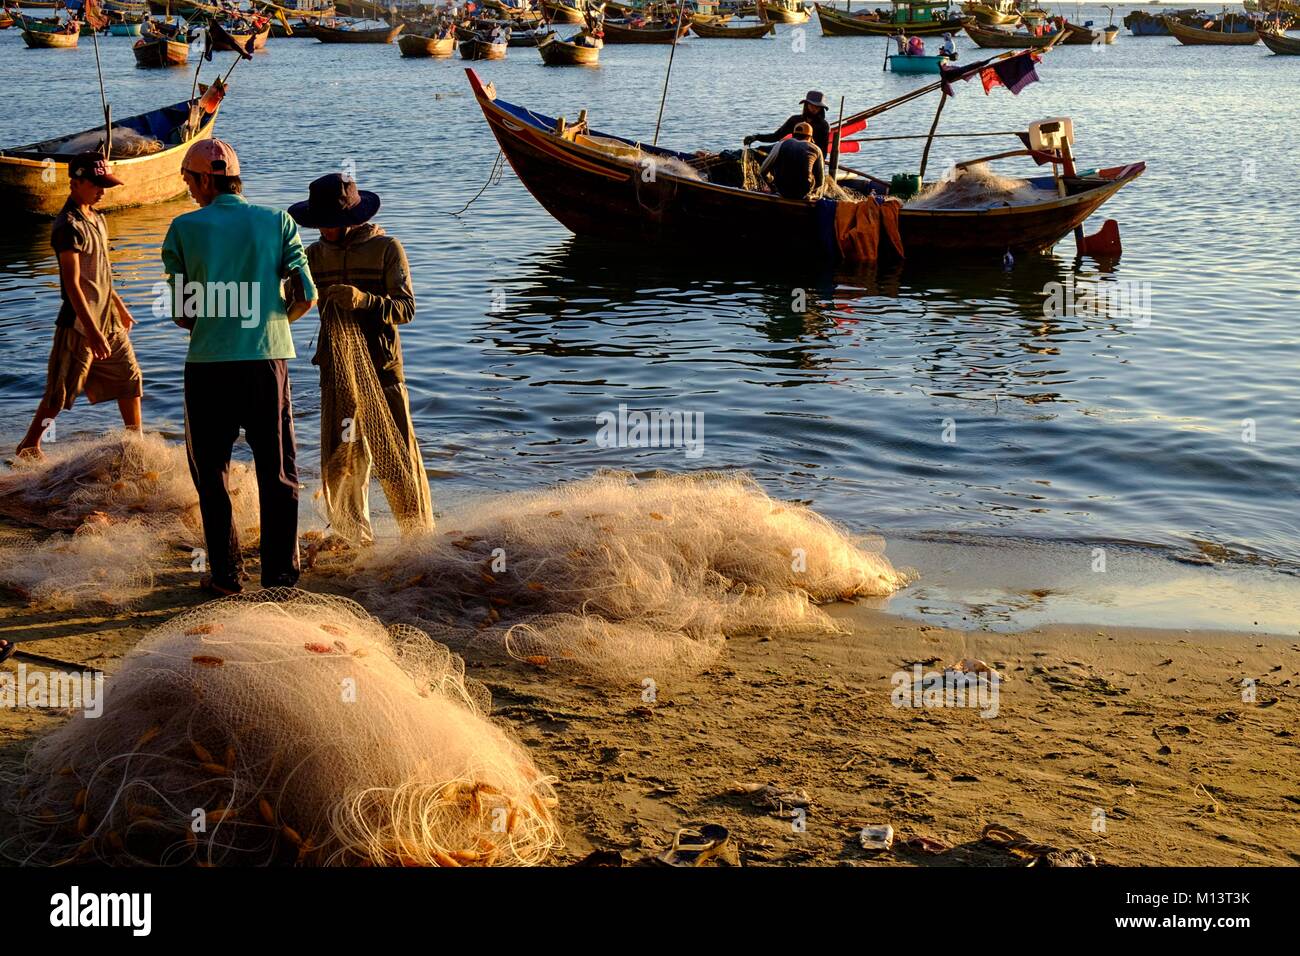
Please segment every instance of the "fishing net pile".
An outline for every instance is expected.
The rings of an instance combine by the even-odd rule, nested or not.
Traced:
[[[47,442],[43,460],[16,459],[10,470],[0,474],[0,514],[29,524],[61,531],[40,542],[11,542],[0,544],[0,584],[20,592],[39,605],[65,609],[91,602],[124,605],[148,589],[171,548],[195,549],[204,545],[197,496],[190,476],[184,446],[154,434],[117,431],[92,440]],[[252,469],[241,463],[232,463],[229,482],[235,522],[244,543],[256,543],[259,523],[256,483]]]
[[[164,144],[159,140],[125,127],[114,127],[112,131],[110,159],[121,159],[153,154],[164,150]],[[59,151],[67,155],[91,152],[103,153],[104,135],[102,129],[79,134],[61,144]]]
[[[369,487],[372,476],[378,480],[402,534],[433,530],[434,518],[427,476],[418,442],[412,428],[399,428],[389,401],[401,402],[400,416],[409,424],[404,395],[387,396],[378,379],[366,341],[355,319],[331,308],[322,311],[322,351],[318,358],[322,374],[321,404],[322,488],[330,530],[352,543],[368,543],[374,539],[369,518]]]
[[[980,163],[956,170],[955,175],[949,176],[925,187],[920,193],[905,204],[908,209],[979,209],[1032,204],[1056,197],[1055,191],[1039,189],[1027,180],[1001,176],[992,172],[987,165]]]
[[[21,781],[12,780],[19,835],[5,849],[10,858],[43,865],[65,861],[171,865],[528,865],[540,862],[558,843],[551,783],[502,729],[485,717],[491,701],[485,688],[465,677],[461,660],[411,627],[386,628],[351,601],[282,588],[208,603],[162,625],[133,650],[107,682],[101,716],[78,715],[34,745]]]
[[[495,647],[538,666],[560,665],[615,683],[669,680],[705,669],[718,655],[727,637],[751,632],[834,631],[836,626],[816,604],[866,595],[888,595],[908,581],[880,554],[804,506],[774,501],[746,476],[712,474],[638,478],[625,473],[602,473],[592,478],[542,490],[508,494],[474,502],[445,515],[438,533],[411,538],[362,556],[347,579],[361,600],[395,618],[417,621],[451,644]]]

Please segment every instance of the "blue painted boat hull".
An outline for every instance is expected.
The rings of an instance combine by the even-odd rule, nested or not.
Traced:
[[[909,75],[926,74],[938,75],[940,71],[940,65],[949,62],[946,57],[935,55],[910,56],[894,54],[889,56],[890,68],[892,72]]]
[[[109,34],[115,36],[141,36],[143,24],[136,21],[136,23],[113,23],[109,25],[108,30]]]

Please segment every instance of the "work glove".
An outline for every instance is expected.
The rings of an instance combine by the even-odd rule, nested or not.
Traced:
[[[368,307],[373,301],[374,297],[352,285],[344,284],[335,284],[326,289],[323,295],[323,301],[324,305],[335,308],[342,313],[350,315],[356,311]]]

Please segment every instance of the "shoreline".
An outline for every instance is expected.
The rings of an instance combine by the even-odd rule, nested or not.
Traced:
[[[1012,632],[948,628],[864,605],[829,605],[844,634],[735,636],[716,663],[701,675],[664,685],[650,704],[637,686],[610,689],[570,672],[464,651],[468,674],[484,682],[493,694],[493,716],[506,722],[556,783],[565,845],[548,863],[569,865],[595,850],[620,850],[628,861],[665,850],[679,827],[719,822],[730,830],[744,865],[1025,865],[1003,848],[979,838],[985,825],[996,824],[1063,850],[1084,849],[1103,862],[1125,865],[1293,865],[1300,861],[1300,771],[1293,717],[1300,700],[1300,639],[1280,634],[1051,624]],[[110,613],[33,611],[10,592],[0,600],[0,637],[32,641],[29,651],[108,671],[155,625],[202,600],[188,570],[165,573],[134,610]],[[899,708],[891,702],[891,677],[918,662],[929,671],[971,657],[983,659],[1004,675],[996,717],[961,708]],[[15,771],[34,738],[63,719],[53,711],[0,709],[0,771]],[[786,807],[773,811],[739,788],[768,785],[809,798],[798,830]],[[862,826],[893,825],[898,841],[892,851],[874,855],[858,845]],[[339,591],[327,576],[307,574],[304,590]],[[903,843],[918,836],[948,847],[937,853]],[[1241,679],[1257,681],[1255,703],[1242,701]],[[23,533],[7,521],[5,534]]]

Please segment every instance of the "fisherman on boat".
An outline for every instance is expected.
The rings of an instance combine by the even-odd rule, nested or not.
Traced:
[[[830,143],[830,129],[826,116],[826,106],[823,93],[819,91],[809,91],[801,102],[803,109],[801,114],[789,117],[775,132],[767,134],[753,134],[744,138],[744,144],[778,142],[793,134],[796,127],[803,122],[811,128],[811,141],[823,156],[829,155]]]
[[[354,544],[373,543],[368,496],[371,474],[379,478],[395,519],[403,532],[427,530],[433,527],[432,505],[411,415],[398,327],[412,322],[416,309],[407,256],[401,243],[370,221],[380,207],[379,195],[359,189],[352,178],[334,172],[310,183],[308,199],[290,206],[289,213],[301,227],[320,229],[321,239],[306,249],[311,271],[323,291],[320,303],[321,323],[318,348],[312,362],[321,369],[321,475],[330,529]],[[371,369],[335,368],[336,355],[347,353],[334,345],[331,331],[339,322],[351,323],[361,333]],[[362,409],[366,396],[354,393],[373,379],[377,393],[371,397],[382,410]],[[387,415],[387,421],[375,424],[366,414]]]
[[[771,150],[759,170],[760,181],[770,180],[776,192],[786,199],[817,199],[824,181],[824,155],[818,146],[812,142],[813,130],[808,122],[799,122],[794,126],[792,138],[779,141]]]
[[[80,154],[69,165],[69,198],[52,226],[51,242],[59,264],[62,299],[49,360],[46,390],[30,427],[16,450],[20,457],[41,457],[40,442],[61,410],[71,409],[78,395],[84,392],[91,404],[116,399],[125,429],[141,430],[142,375],[128,335],[135,320],[113,286],[108,237],[103,216],[94,209],[107,189],[123,183],[109,172],[101,153]]]
[[[311,308],[317,295],[295,222],[281,210],[248,203],[243,197],[240,163],[232,146],[215,138],[198,140],[189,149],[180,169],[197,209],[174,218],[162,245],[162,259],[169,285],[173,285],[172,319],[190,332],[184,375],[186,448],[203,524],[209,572],[202,580],[203,590],[222,597],[242,591],[243,558],[232,512],[228,481],[232,447],[242,429],[253,454],[259,494],[261,577],[263,587],[293,586],[301,575],[298,548],[298,477],[288,363],[296,355],[289,325]]]

